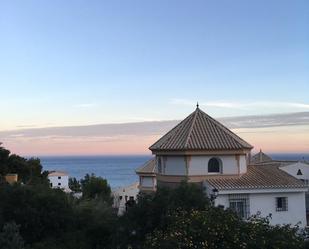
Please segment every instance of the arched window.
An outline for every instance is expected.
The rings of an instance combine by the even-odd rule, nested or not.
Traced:
[[[211,173],[221,173],[222,169],[221,165],[221,161],[219,159],[215,158],[211,158],[208,163],[208,172]]]

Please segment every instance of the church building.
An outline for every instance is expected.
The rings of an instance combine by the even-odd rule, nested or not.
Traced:
[[[263,217],[269,216],[271,224],[290,224],[294,225],[298,223],[302,226],[306,226],[306,218],[305,195],[308,187],[305,183],[281,169],[277,163],[271,163],[271,159],[262,154],[251,158],[252,146],[216,120],[205,113],[197,106],[196,110],[156,142],[149,148],[155,157],[147,162],[135,172],[139,175],[139,190],[146,193],[156,191],[156,187],[177,187],[183,180],[200,185],[217,206],[233,209],[238,215],[245,219],[252,215],[259,214]],[[267,160],[266,164],[260,163],[261,160]]]

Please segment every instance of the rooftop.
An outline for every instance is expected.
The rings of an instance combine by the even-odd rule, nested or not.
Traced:
[[[249,165],[247,173],[239,176],[224,176],[220,175],[213,176],[209,176],[206,181],[213,187],[219,190],[232,190],[255,189],[270,189],[287,188],[306,188],[306,185],[301,181],[290,175],[284,171],[279,169],[277,164],[270,164],[266,165]]]
[[[260,150],[260,152],[251,157],[250,163],[251,162],[253,164],[265,162],[269,162],[272,161],[272,158],[266,154],[262,152],[262,150]]]
[[[148,160],[146,163],[136,170],[136,173],[141,174],[154,174],[155,172],[155,158],[151,158],[153,159]]]
[[[49,176],[68,176],[68,173],[63,171],[50,171],[48,175]]]
[[[160,150],[160,151],[165,150],[229,150],[250,149],[254,148],[251,145],[242,139],[223,125],[205,113],[197,106],[196,110],[165,135],[152,145],[149,149],[153,151]]]

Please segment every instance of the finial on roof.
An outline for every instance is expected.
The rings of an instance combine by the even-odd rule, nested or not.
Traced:
[[[199,108],[199,104],[198,101],[196,107]]]

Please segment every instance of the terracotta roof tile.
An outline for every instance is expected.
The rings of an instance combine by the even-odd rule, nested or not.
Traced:
[[[287,188],[306,188],[306,185],[301,181],[290,175],[284,171],[279,169],[277,164],[273,165],[269,164],[267,165],[249,165],[247,173],[239,176],[209,176],[206,180],[212,187],[221,190],[239,190],[248,189]]]
[[[68,173],[63,171],[50,171],[48,175],[49,176],[68,176]]]
[[[262,150],[260,150],[260,152],[251,157],[250,163],[251,162],[253,164],[265,162],[269,162],[272,161],[272,158],[266,154],[262,152]]]
[[[223,150],[252,149],[252,146],[242,139],[235,134],[223,125],[208,115],[198,108],[196,110],[165,135],[149,148],[151,150]]]
[[[155,158],[153,158],[148,161],[142,166],[136,170],[136,173],[139,174],[139,173],[146,174],[154,174],[155,172]]]

